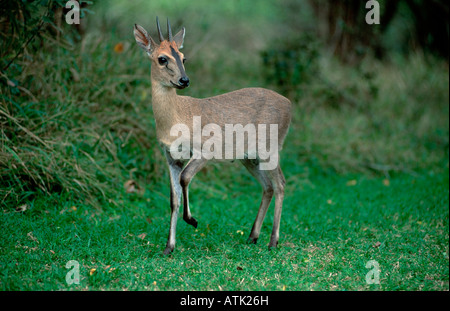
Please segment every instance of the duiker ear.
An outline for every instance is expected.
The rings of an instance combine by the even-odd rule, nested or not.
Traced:
[[[136,41],[138,45],[148,53],[151,54],[156,47],[156,44],[152,38],[151,38],[143,27],[139,25],[135,24],[134,27],[134,36]]]
[[[176,44],[179,50],[183,48],[184,39],[185,35],[185,28],[183,27],[173,38],[173,42],[174,40]]]

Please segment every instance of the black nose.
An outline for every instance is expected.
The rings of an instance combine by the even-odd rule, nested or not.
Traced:
[[[187,77],[182,77],[181,79],[180,77],[179,83],[180,85],[185,87],[189,86],[189,78]]]

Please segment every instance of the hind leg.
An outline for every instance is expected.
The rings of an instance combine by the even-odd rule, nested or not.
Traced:
[[[271,180],[269,178],[267,171],[261,170],[259,168],[259,161],[257,160],[245,159],[240,161],[246,168],[259,182],[263,188],[263,194],[259,209],[254,223],[249,237],[247,241],[249,243],[256,244],[260,234],[262,224],[266,214],[274,193]]]
[[[273,224],[273,228],[269,245],[269,248],[274,248],[277,246],[279,238],[279,233],[282,207],[284,196],[285,179],[281,169],[278,164],[277,168],[271,171],[268,171],[269,177],[272,182],[274,188],[275,202],[275,208]]]

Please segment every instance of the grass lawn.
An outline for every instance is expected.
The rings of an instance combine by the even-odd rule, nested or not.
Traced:
[[[286,290],[449,290],[449,284],[449,199],[449,182],[448,169],[441,173],[426,172],[416,175],[399,174],[388,180],[357,175],[346,176],[319,172],[307,180],[295,172],[286,170],[287,184],[279,248],[270,252],[266,247],[270,238],[273,203],[266,217],[258,245],[249,245],[245,243],[259,204],[260,188],[238,165],[227,164],[240,175],[233,184],[220,184],[220,178],[210,183],[208,175],[217,173],[219,166],[213,166],[194,180],[191,189],[192,214],[199,222],[198,230],[179,220],[175,253],[167,257],[162,255],[165,246],[169,221],[168,186],[149,190],[142,196],[131,196],[129,200],[98,209],[87,206],[74,205],[62,197],[38,197],[25,212],[17,212],[10,208],[3,208],[0,217],[2,237],[0,247],[0,290]],[[65,280],[70,269],[65,266],[72,259],[79,263],[80,283],[68,285]],[[373,269],[365,266],[371,259],[379,263],[379,284],[366,284],[366,274]]]

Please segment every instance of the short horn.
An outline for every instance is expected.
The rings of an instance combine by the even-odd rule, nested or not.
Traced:
[[[173,39],[172,38],[172,31],[170,26],[169,19],[167,19],[167,23],[168,35],[168,40],[170,43]]]
[[[159,19],[160,18],[156,17],[157,27],[159,38],[160,42],[163,42],[164,40],[164,38],[162,34],[160,26]]]

